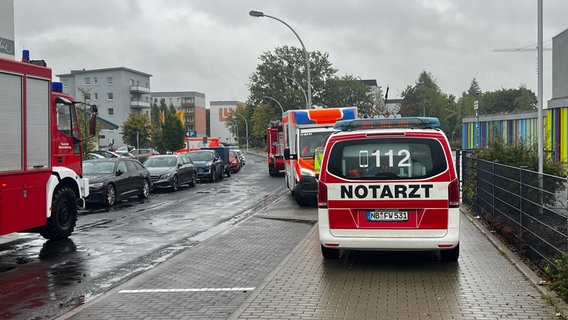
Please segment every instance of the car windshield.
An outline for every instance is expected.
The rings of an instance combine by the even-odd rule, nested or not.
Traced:
[[[176,166],[178,160],[174,157],[150,157],[144,164],[144,166],[149,167],[172,167]]]
[[[83,173],[86,174],[111,174],[114,172],[115,162],[113,161],[94,161],[90,162],[86,161],[83,164]]]
[[[209,161],[213,159],[213,153],[209,152],[190,152],[188,155],[192,161]]]

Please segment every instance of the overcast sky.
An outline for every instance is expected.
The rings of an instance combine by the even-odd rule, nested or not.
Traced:
[[[375,79],[382,88],[390,87],[389,98],[398,98],[406,87],[414,85],[421,71],[431,72],[443,92],[459,96],[468,89],[472,79],[476,78],[483,92],[525,85],[537,94],[537,52],[494,52],[493,49],[537,47],[537,0],[245,0],[60,0],[56,1],[34,0],[14,0],[16,59],[21,59],[21,49],[30,49],[32,59],[45,59],[56,74],[68,73],[72,70],[125,67],[151,74],[151,91],[196,91],[204,93],[207,101],[230,100],[247,101],[249,76],[254,73],[261,54],[284,45],[302,47],[291,30],[275,19],[249,17],[249,10],[257,10],[285,21],[298,33],[308,50],[328,53],[330,62],[338,71],[337,76],[353,75],[362,79]],[[544,46],[552,47],[552,38],[568,28],[568,0],[544,0]],[[544,51],[544,101],[551,99],[551,52]]]

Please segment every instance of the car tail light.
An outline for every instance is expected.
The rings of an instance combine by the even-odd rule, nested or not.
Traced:
[[[327,187],[324,183],[319,180],[318,181],[318,191],[317,195],[318,203],[318,208],[327,208],[328,206],[327,199],[328,201],[327,192]]]
[[[459,208],[460,201],[459,196],[459,184],[458,179],[456,179],[449,183],[448,190],[449,208]]]

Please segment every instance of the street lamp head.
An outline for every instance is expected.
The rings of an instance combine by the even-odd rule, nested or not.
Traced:
[[[251,10],[249,13],[250,16],[257,17],[264,17],[264,13],[260,11]]]

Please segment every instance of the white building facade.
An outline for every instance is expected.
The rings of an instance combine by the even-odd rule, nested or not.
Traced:
[[[63,84],[63,91],[73,96],[76,100],[89,102],[98,106],[100,122],[102,126],[99,138],[100,149],[112,146],[117,148],[125,144],[120,133],[120,126],[128,117],[131,112],[150,116],[151,105],[150,92],[150,74],[122,67],[112,68],[85,70],[73,70],[68,74],[57,75]],[[146,146],[147,142],[141,141],[137,147]],[[87,93],[85,98],[83,92]]]
[[[0,58],[5,58],[13,60],[15,59],[14,29],[14,0],[0,0]]]
[[[225,144],[233,144],[237,143],[237,137],[235,132],[230,130],[227,126],[228,119],[230,119],[232,113],[238,109],[244,107],[244,103],[237,101],[210,101],[210,136],[214,138],[219,138],[219,142]]]

